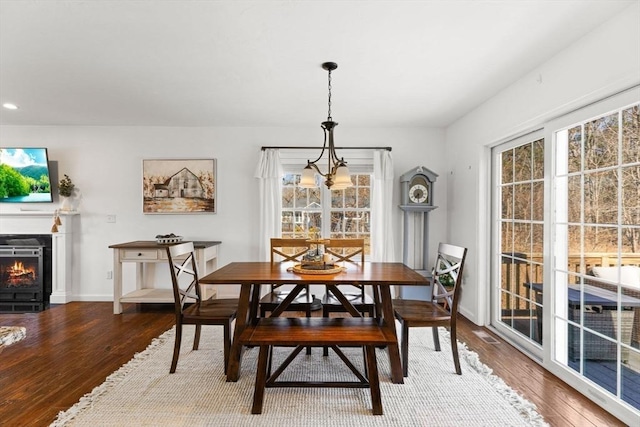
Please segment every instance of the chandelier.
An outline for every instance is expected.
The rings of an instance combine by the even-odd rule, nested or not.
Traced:
[[[328,71],[328,119],[320,124],[324,132],[324,140],[322,150],[319,157],[314,161],[307,161],[307,165],[303,170],[301,179],[299,186],[305,188],[317,188],[315,177],[316,173],[324,177],[326,187],[333,190],[341,190],[352,186],[352,184],[349,171],[343,158],[338,158],[335,152],[334,137],[334,129],[339,124],[332,120],[331,113],[331,72],[337,68],[337,64],[333,62],[327,62],[322,64],[322,68]],[[326,175],[322,173],[316,163],[323,157],[326,149],[328,152],[328,166]]]

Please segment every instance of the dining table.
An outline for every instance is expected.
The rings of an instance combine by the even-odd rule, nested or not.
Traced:
[[[397,338],[392,298],[392,286],[428,286],[429,282],[425,277],[402,263],[388,262],[348,262],[340,263],[338,272],[327,274],[316,272],[309,274],[297,272],[293,262],[232,262],[200,278],[200,283],[222,286],[241,285],[234,334],[227,369],[227,381],[237,382],[239,376],[244,344],[240,338],[245,330],[259,324],[259,302],[263,285],[292,285],[293,288],[279,306],[272,311],[270,317],[279,317],[300,292],[310,285],[324,285],[328,291],[335,295],[352,317],[363,316],[350,302],[340,289],[340,285],[363,285],[370,288],[376,302],[376,318],[378,326],[385,335],[392,338],[387,346],[392,383],[403,384],[403,374]],[[343,333],[348,334],[349,322],[345,322]],[[310,322],[308,327],[313,328],[314,323]]]

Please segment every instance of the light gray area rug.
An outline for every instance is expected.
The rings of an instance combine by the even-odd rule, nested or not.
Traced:
[[[516,393],[479,361],[476,354],[460,343],[462,376],[455,375],[447,332],[442,328],[442,352],[434,352],[430,328],[412,328],[411,333],[409,376],[403,384],[393,384],[389,378],[389,365],[386,350],[377,350],[384,416],[371,415],[370,389],[266,388],[262,415],[251,415],[258,347],[245,351],[240,380],[235,383],[225,381],[222,362],[222,331],[220,327],[204,327],[199,350],[191,351],[193,329],[187,327],[183,336],[182,351],[175,374],[169,374],[174,338],[173,329],[156,338],[144,352],[140,353],[67,411],[61,412],[52,426],[292,426],[403,426],[547,426],[532,404]],[[321,348],[314,348],[311,356],[301,353],[280,379],[352,380],[352,375],[333,352],[323,358]],[[356,348],[344,350],[358,366],[362,366],[362,351]],[[274,353],[276,362],[285,358],[291,349],[281,348]]]
[[[26,328],[18,326],[0,326],[0,349],[4,346],[10,345],[25,338],[26,336]]]

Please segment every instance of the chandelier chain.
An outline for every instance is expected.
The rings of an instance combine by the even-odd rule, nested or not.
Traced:
[[[332,89],[331,82],[331,70],[328,70],[328,121],[332,121],[331,112],[331,87]]]

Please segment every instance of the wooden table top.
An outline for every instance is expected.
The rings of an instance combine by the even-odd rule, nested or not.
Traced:
[[[402,263],[386,263],[366,262],[361,264],[345,263],[346,271],[334,274],[314,274],[308,275],[295,273],[287,270],[295,264],[288,262],[271,264],[270,262],[233,262],[201,278],[199,282],[207,284],[342,284],[414,285],[419,286],[429,285],[428,281],[421,275]]]

